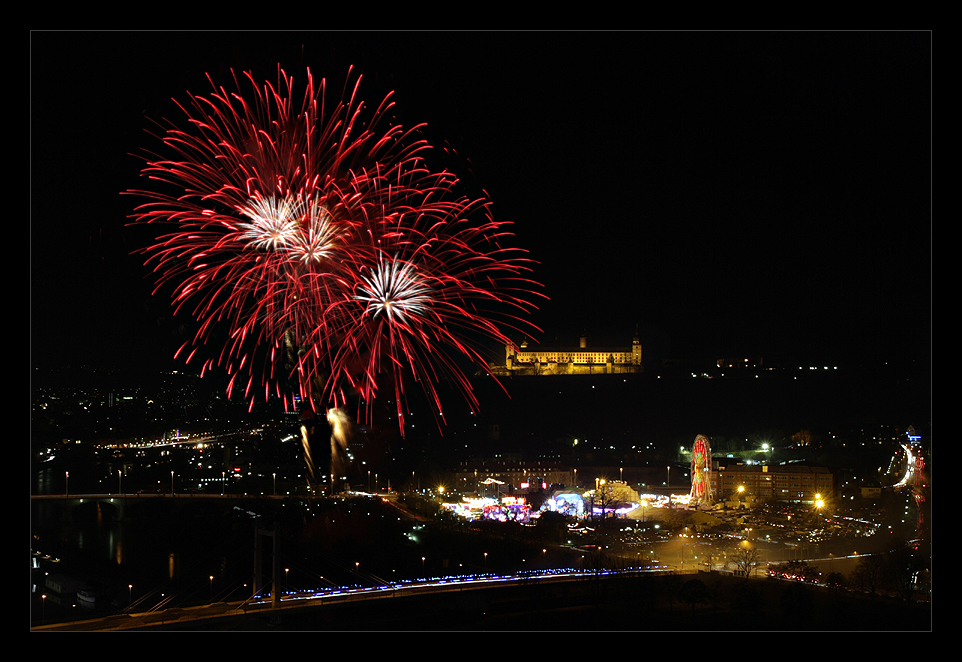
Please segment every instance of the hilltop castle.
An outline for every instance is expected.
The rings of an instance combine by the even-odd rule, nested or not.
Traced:
[[[491,365],[492,373],[505,375],[571,375],[639,373],[643,371],[641,339],[635,337],[630,347],[610,347],[588,348],[587,336],[581,336],[578,347],[545,347],[539,346],[529,347],[526,339],[520,346],[506,345],[505,366]]]

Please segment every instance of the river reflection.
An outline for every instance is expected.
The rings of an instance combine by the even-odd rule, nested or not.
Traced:
[[[131,495],[83,498],[32,499],[31,550],[40,567],[32,572],[33,612],[34,622],[83,618],[121,611],[133,603],[133,609],[146,611],[177,594],[178,600],[195,603],[209,600],[215,592],[236,586],[240,598],[253,570],[254,522],[249,512],[236,509],[237,501],[177,495]],[[94,605],[77,601],[77,587],[94,588],[98,597]]]

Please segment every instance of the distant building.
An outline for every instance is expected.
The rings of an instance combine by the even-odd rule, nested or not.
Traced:
[[[526,340],[520,346],[506,345],[505,366],[490,366],[495,374],[524,375],[571,375],[639,373],[643,371],[642,346],[637,336],[630,346],[610,347],[588,347],[587,337],[582,335],[578,346],[530,346]]]
[[[457,489],[462,492],[475,492],[489,496],[494,496],[500,493],[507,494],[516,491],[533,491],[547,488],[554,484],[572,485],[574,473],[571,468],[554,461],[525,461],[475,460],[463,462],[455,471]]]
[[[834,489],[834,478],[832,473],[825,467],[796,463],[772,466],[755,464],[727,463],[716,461],[716,469],[709,474],[715,501],[760,500],[773,500],[796,502],[814,502],[816,493],[823,499],[831,499]]]

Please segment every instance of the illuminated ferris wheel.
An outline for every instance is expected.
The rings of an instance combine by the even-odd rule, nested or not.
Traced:
[[[707,437],[699,434],[695,439],[692,451],[691,470],[692,484],[688,506],[711,505],[712,501],[712,494],[710,478],[711,466],[711,457],[710,444]]]

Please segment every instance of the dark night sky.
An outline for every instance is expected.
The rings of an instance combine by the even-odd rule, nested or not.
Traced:
[[[457,173],[488,191],[497,218],[513,220],[519,241],[541,264],[536,275],[550,299],[533,320],[545,330],[544,341],[574,341],[579,333],[624,344],[637,326],[653,355],[709,360],[730,354],[814,363],[893,359],[929,362],[931,323],[931,34],[927,32],[705,32],[225,33],[35,32],[31,34],[31,360],[38,365],[105,361],[127,365],[167,360],[178,341],[167,304],[150,297],[146,271],[129,255],[145,238],[124,226],[134,202],[119,192],[138,184],[139,161],[130,155],[157,144],[145,133],[151,118],[177,117],[170,100],[210,89],[204,74],[228,86],[228,71],[252,69],[271,79],[278,62],[288,71],[342,79],[352,63],[363,76],[362,91],[372,104],[395,90],[398,118],[405,126],[426,121],[433,144],[453,147],[467,163]]]

